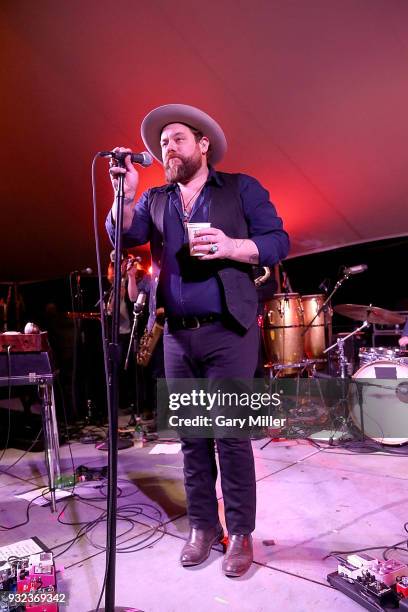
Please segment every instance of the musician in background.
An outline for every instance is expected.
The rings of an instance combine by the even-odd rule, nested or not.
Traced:
[[[144,365],[137,366],[137,378],[139,382],[139,390],[140,422],[147,434],[156,430],[157,402],[157,380],[164,377],[164,358],[162,328],[157,333],[157,327],[155,324],[148,331],[151,333],[143,333],[147,325],[148,313],[148,309],[147,305],[149,304],[152,280],[151,273],[143,271],[141,275],[137,274],[136,281],[129,285],[129,296],[132,301],[136,302],[140,293],[146,294],[146,308],[138,327],[138,338],[141,339],[139,357],[145,358],[142,360]],[[151,344],[152,337],[159,332],[159,337],[152,351]],[[150,355],[147,364],[145,357],[147,350]],[[159,321],[159,315],[156,320]],[[144,355],[140,355],[143,351]]]
[[[406,347],[408,344],[408,318],[406,321],[403,329],[401,338],[399,340],[399,346],[402,347]]]
[[[126,335],[131,333],[132,320],[133,301],[136,301],[137,295],[136,285],[137,263],[134,256],[124,251],[121,266],[121,281],[120,304],[120,314],[119,335]],[[112,316],[113,308],[114,259],[116,251],[112,251],[110,255],[110,261],[108,265],[107,278],[111,286],[108,296],[106,311],[108,316]]]
[[[138,266],[140,267],[134,255],[124,251],[121,264],[120,312],[119,323],[119,346],[121,362],[119,388],[120,402],[122,408],[127,408],[136,406],[137,400],[137,391],[135,387],[135,356],[129,360],[127,371],[124,368],[126,355],[130,340],[133,318],[133,303],[137,298],[137,282]],[[108,265],[107,278],[111,286],[108,296],[106,307],[106,312],[111,323],[113,308],[113,301],[114,266],[115,250],[110,253],[110,261]]]

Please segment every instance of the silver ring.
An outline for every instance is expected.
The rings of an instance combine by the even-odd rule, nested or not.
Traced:
[[[214,254],[218,251],[218,246],[216,244],[212,244],[212,245],[209,250],[209,253]]]

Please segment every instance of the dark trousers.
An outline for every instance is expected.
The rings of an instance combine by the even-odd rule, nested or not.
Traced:
[[[182,447],[184,458],[184,474],[188,513],[190,525],[197,528],[206,528],[215,526],[218,521],[218,506],[215,489],[217,470],[215,455],[215,442],[218,450],[222,490],[225,508],[226,523],[229,534],[248,534],[255,529],[256,497],[256,486],[253,454],[250,440],[233,438],[207,439],[182,438]],[[165,378],[205,378],[209,379],[244,378],[253,378],[258,356],[259,331],[255,322],[243,336],[219,322],[215,322],[193,330],[178,330],[171,333],[165,329],[164,338]]]

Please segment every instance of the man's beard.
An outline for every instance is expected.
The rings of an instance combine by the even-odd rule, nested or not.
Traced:
[[[192,156],[187,158],[180,155],[175,155],[167,161],[164,166],[166,179],[168,183],[180,183],[185,184],[194,176],[201,167],[201,153],[197,150]],[[171,159],[175,157],[182,161],[175,164],[171,163]]]

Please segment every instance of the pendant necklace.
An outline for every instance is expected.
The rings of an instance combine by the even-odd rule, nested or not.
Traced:
[[[205,184],[204,182],[191,197],[187,202],[188,203],[185,202],[183,194],[180,188],[180,192],[182,204],[183,217],[183,221],[185,224],[189,221],[192,208],[189,211],[189,207],[192,202],[198,197],[203,188]]]

